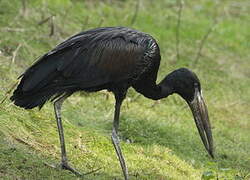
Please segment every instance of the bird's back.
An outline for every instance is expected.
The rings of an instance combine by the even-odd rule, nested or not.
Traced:
[[[43,56],[23,74],[21,81],[11,98],[16,105],[26,108],[32,108],[37,106],[41,107],[46,101],[55,96],[59,96],[66,93],[72,93],[79,90],[96,91],[103,89],[108,89],[112,91],[112,87],[126,83],[128,87],[137,81],[146,74],[150,74],[154,80],[159,66],[160,57],[158,45],[154,39],[147,34],[138,31],[123,27],[106,27],[86,31],[75,35],[71,37],[55,47],[54,49]]]

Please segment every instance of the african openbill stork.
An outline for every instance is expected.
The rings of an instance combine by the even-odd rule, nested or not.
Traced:
[[[174,93],[180,95],[187,103],[191,109],[199,134],[204,145],[209,154],[213,157],[213,139],[207,109],[202,96],[200,82],[195,73],[185,68],[181,68],[174,71],[169,74],[158,84],[156,84],[157,74],[161,60],[160,50],[155,39],[148,34],[132,29],[124,27],[103,27],[82,32],[71,37],[55,47],[55,48],[41,57],[20,76],[21,80],[11,99],[15,105],[28,109],[36,107],[42,108],[46,101],[50,100],[54,102],[54,107],[58,130],[61,148],[61,164],[62,168],[67,169],[78,175],[78,172],[69,166],[66,153],[63,129],[61,118],[61,107],[65,99],[77,91],[96,92],[104,89],[113,92],[116,100],[112,134],[111,138],[122,168],[125,179],[128,180],[128,171],[119,144],[118,132],[120,108],[123,101],[126,95],[128,88],[132,87],[138,92],[148,98],[155,100],[165,98]]]

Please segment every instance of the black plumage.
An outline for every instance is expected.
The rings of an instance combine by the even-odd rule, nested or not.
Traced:
[[[149,35],[130,28],[122,27],[106,27],[89,30],[75,35],[66,40],[44,55],[21,75],[21,80],[11,99],[15,105],[28,109],[39,106],[41,108],[47,100],[51,100],[55,102],[55,108],[61,145],[64,146],[63,132],[61,128],[60,110],[64,99],[77,91],[82,91],[93,92],[106,89],[114,93],[116,100],[114,122],[112,136],[112,140],[121,164],[125,178],[128,178],[127,169],[119,146],[117,134],[119,122],[119,117],[120,107],[129,87],[133,87],[138,92],[147,97],[155,100],[166,97],[174,93],[178,94],[186,100],[190,107],[194,115],[195,121],[204,144],[210,155],[213,156],[213,147],[212,136],[206,107],[201,94],[200,81],[194,73],[185,68],[181,68],[172,72],[168,75],[158,84],[156,84],[157,74],[161,59],[159,47],[155,39]],[[67,164],[65,147],[62,147],[62,163],[63,167],[73,171]]]
[[[41,106],[49,99],[53,96],[59,96],[64,93],[71,93],[79,90],[96,91],[103,89],[113,90],[117,84],[124,83],[128,87],[132,85],[136,79],[139,79],[144,72],[152,71],[157,72],[160,60],[159,49],[154,39],[148,35],[131,29],[120,27],[115,28],[101,28],[80,33],[72,37],[60,44],[54,49],[43,56],[23,74],[21,82],[11,99],[14,100],[16,105],[29,109],[37,106]],[[156,78],[156,72],[152,80],[154,82]],[[153,67],[155,69],[149,69]]]

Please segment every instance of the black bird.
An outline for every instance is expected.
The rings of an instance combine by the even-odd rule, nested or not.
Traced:
[[[69,166],[66,154],[63,129],[61,118],[61,107],[65,99],[77,91],[96,92],[104,89],[113,92],[116,101],[112,134],[111,138],[122,168],[125,179],[128,180],[128,171],[119,144],[118,132],[120,108],[123,101],[126,95],[128,88],[132,87],[138,92],[148,98],[155,100],[165,98],[174,93],[180,95],[188,104],[192,111],[197,128],[203,143],[209,154],[213,157],[213,139],[207,109],[202,96],[200,82],[197,76],[191,71],[185,68],[181,68],[174,71],[169,74],[158,84],[156,84],[157,74],[161,60],[160,50],[156,41],[153,37],[145,33],[132,29],[124,27],[103,27],[82,32],[71,37],[55,47],[55,48],[38,59],[38,61],[30,67],[20,76],[21,80],[17,88],[14,92],[11,98],[15,105],[28,109],[36,107],[42,108],[46,101],[50,100],[54,102],[54,107],[57,123],[61,148],[61,164],[62,168],[67,169],[78,175],[78,172]]]

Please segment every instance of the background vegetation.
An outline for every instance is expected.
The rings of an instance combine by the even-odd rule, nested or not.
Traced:
[[[148,33],[157,39],[161,48],[162,59],[159,75],[159,80],[172,70],[181,67],[190,68],[198,74],[202,82],[203,92],[206,99],[213,128],[216,152],[215,160],[209,158],[203,147],[188,107],[178,96],[174,95],[158,102],[146,99],[131,89],[122,108],[120,132],[122,148],[129,168],[129,173],[132,180],[201,179],[250,179],[250,115],[249,111],[250,101],[250,57],[249,53],[250,43],[250,3],[245,0],[227,0],[223,1],[197,0],[190,1],[160,0],[149,1],[145,0],[108,1],[72,0],[10,0],[0,0],[0,99],[4,99],[7,93],[12,87],[19,75],[41,55],[69,36],[81,31],[101,26],[129,26]],[[57,131],[52,105],[48,103],[40,112],[36,109],[26,110],[14,106],[7,98],[0,106],[0,179],[80,179],[69,172],[51,168],[44,164],[49,163],[59,163],[60,153]],[[88,172],[101,167],[96,173],[88,175],[84,179],[99,180],[114,179],[123,179],[121,169],[110,140],[114,106],[114,97],[106,92],[91,94],[76,94],[68,99],[63,108],[63,116],[68,154],[71,164],[82,172]]]

